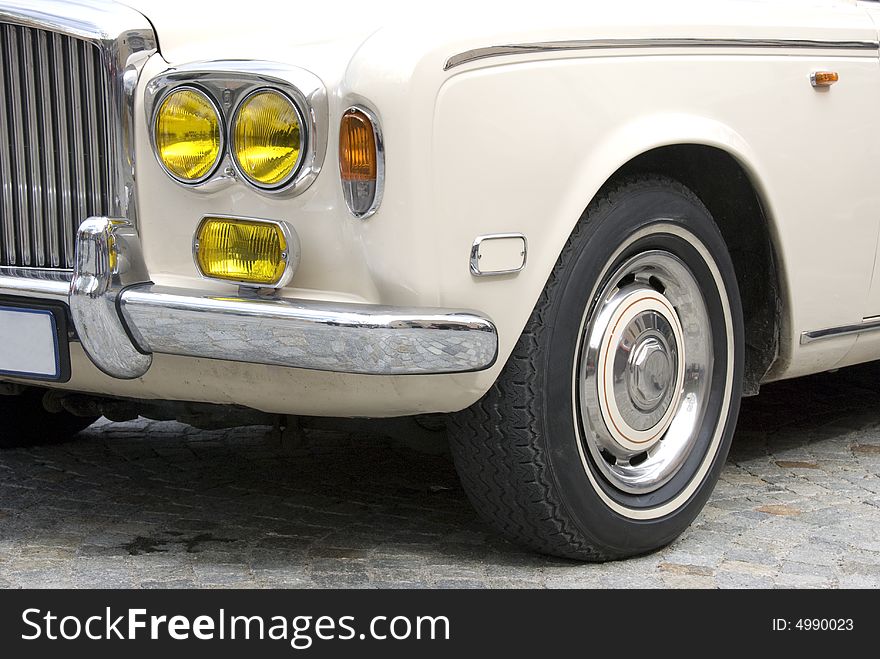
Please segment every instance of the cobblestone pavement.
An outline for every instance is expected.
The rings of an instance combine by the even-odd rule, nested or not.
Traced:
[[[447,458],[413,451],[364,432],[307,431],[299,448],[282,447],[264,427],[208,432],[169,422],[98,423],[71,444],[0,453],[0,587],[330,587],[880,587],[880,364],[765,387],[760,397],[745,401],[731,457],[711,501],[692,527],[670,547],[646,557],[605,565],[582,565],[526,553],[493,536],[471,510]]]

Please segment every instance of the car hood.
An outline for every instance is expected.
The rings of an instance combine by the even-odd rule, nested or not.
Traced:
[[[400,46],[399,56],[439,49],[450,53],[470,47],[532,41],[624,37],[700,36],[729,38],[742,37],[854,38],[853,25],[871,26],[868,16],[850,0],[719,0],[709,3],[704,0],[623,0],[615,3],[608,0],[543,0],[537,12],[533,0],[446,0],[442,3],[421,3],[404,0],[324,0],[320,2],[285,2],[269,0],[121,0],[153,22],[162,55],[171,64],[211,59],[257,59],[289,61],[291,57],[325,63],[348,61],[368,39],[379,31]]]
[[[395,1],[351,2],[347,0],[316,3],[296,2],[286,3],[270,0],[216,0],[209,2],[202,0],[125,0],[125,4],[142,13],[154,26],[163,58],[173,63],[219,58],[224,59],[251,58],[255,59],[282,60],[294,48],[323,48],[331,45],[338,50],[341,44],[348,44],[348,56],[361,43],[381,26],[388,12],[396,4],[405,9],[405,4]]]

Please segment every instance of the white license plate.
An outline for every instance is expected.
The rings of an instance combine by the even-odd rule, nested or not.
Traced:
[[[52,312],[48,310],[0,306],[0,373],[4,374],[41,379],[59,379],[61,374],[60,351],[55,319]]]

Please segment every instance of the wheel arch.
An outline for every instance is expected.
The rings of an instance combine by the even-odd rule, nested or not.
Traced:
[[[473,380],[473,392],[483,396],[504,368],[584,211],[609,186],[628,174],[655,174],[675,179],[694,191],[717,220],[733,255],[749,321],[747,369],[744,392],[755,393],[760,383],[786,370],[793,348],[791,329],[792,310],[784,244],[776,227],[769,163],[734,126],[747,118],[734,114],[725,119],[695,112],[657,112],[649,106],[631,109],[631,118],[597,115],[592,122],[582,107],[565,97],[554,106],[553,116],[566,118],[555,123],[540,120],[547,117],[547,103],[537,104],[526,98],[523,114],[534,119],[529,160],[523,165],[522,144],[509,138],[509,124],[490,120],[511,95],[509,81],[489,74],[480,77],[460,76],[441,93],[435,129],[435,190],[455,190],[455,194],[439,194],[430,236],[437,241],[439,258],[456,263],[456,274],[440,281],[439,296],[486,312],[499,328],[499,359],[496,366]],[[528,237],[527,265],[521,273],[475,281],[458,266],[463,244],[471,245],[475,235],[518,231]],[[754,254],[760,256],[760,268],[754,268]],[[474,93],[481,111],[474,112]]]
[[[609,182],[636,175],[657,174],[675,179],[693,191],[712,214],[725,240],[733,262],[743,306],[746,351],[743,390],[746,395],[755,394],[764,378],[780,358],[784,358],[781,338],[786,321],[783,302],[786,297],[780,272],[780,261],[766,204],[752,174],[741,161],[724,149],[697,143],[682,143],[653,148],[638,155],[624,164],[609,178]]]
[[[744,377],[744,395],[754,395],[768,375],[782,371],[789,362],[792,348],[790,340],[790,288],[786,279],[785,258],[777,233],[771,195],[763,177],[760,158],[741,135],[729,126],[716,120],[693,114],[647,115],[608,132],[590,150],[582,171],[574,180],[583,182],[586,189],[595,191],[590,200],[621,178],[635,175],[654,174],[673,178],[692,190],[703,202],[718,224],[731,253],[741,294],[746,325],[746,367]],[[604,175],[596,176],[597,164]]]

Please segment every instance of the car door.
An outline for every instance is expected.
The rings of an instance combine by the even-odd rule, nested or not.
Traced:
[[[877,222],[877,251],[864,315],[866,319],[873,318],[880,320],[880,211],[878,211]],[[866,0],[858,3],[871,17],[880,34],[880,3],[876,0]],[[880,133],[872,131],[866,137],[873,140],[880,140]],[[878,80],[876,84],[880,85],[880,62],[878,62]]]

